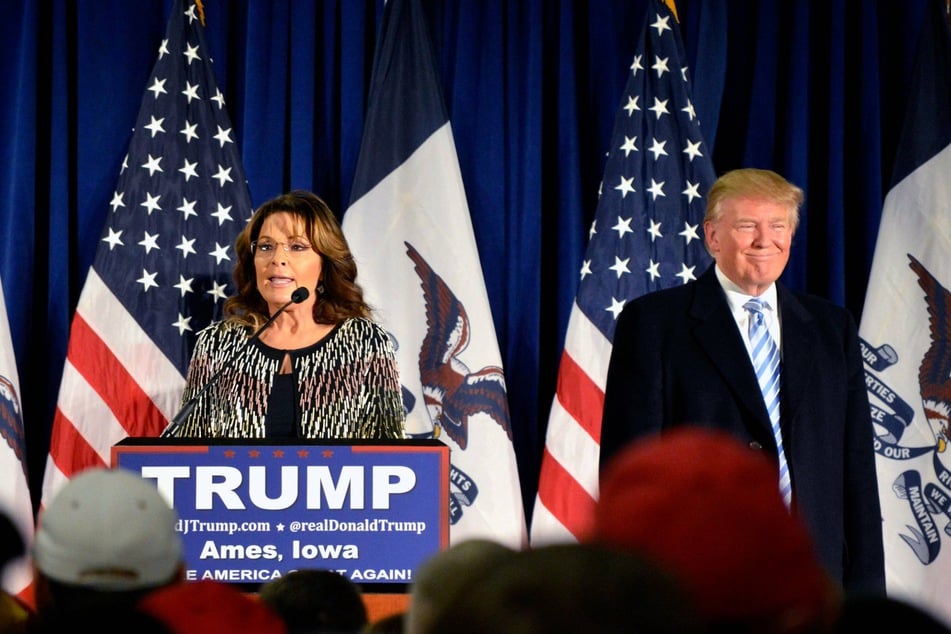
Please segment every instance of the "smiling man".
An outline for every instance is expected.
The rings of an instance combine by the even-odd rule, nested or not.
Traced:
[[[849,311],[822,298],[793,292],[778,281],[788,261],[803,199],[803,190],[771,171],[741,168],[722,175],[709,190],[704,225],[706,245],[716,263],[693,282],[642,296],[628,303],[618,318],[606,383],[601,445],[602,469],[616,452],[632,440],[683,425],[725,429],[755,451],[763,452],[776,463],[777,493],[810,529],[820,557],[832,577],[849,592],[885,593],[881,521],[873,445],[873,431],[855,322]],[[703,522],[697,523],[697,539],[703,540]]]

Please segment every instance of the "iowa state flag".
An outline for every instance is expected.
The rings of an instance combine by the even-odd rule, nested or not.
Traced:
[[[0,438],[0,511],[7,516],[18,530],[27,552],[32,540],[34,525],[33,507],[28,484],[26,451],[23,412],[21,406],[18,374],[2,285],[0,282]],[[12,594],[19,594],[26,589],[32,578],[29,559],[25,556],[9,563],[3,571],[3,588]]]
[[[924,25],[909,94],[909,106],[900,140],[892,186],[886,197],[860,329],[868,389],[876,435],[877,466],[882,510],[887,594],[918,604],[951,625],[951,602],[947,599],[951,581],[951,383],[951,36],[943,2],[935,1]]]
[[[444,103],[424,14],[418,0],[389,0],[385,6],[381,38],[375,54],[365,127],[349,206],[342,225],[358,264],[358,279],[377,318],[395,339],[409,434],[415,437],[436,437],[451,447],[450,541],[478,537],[489,538],[517,548],[526,542],[526,528],[501,359],[448,115]]]
[[[130,143],[109,208],[94,262],[88,273],[72,323],[43,485],[43,504],[67,480],[85,468],[109,465],[112,445],[128,436],[158,436],[178,410],[197,331],[221,315],[224,299],[233,292],[234,239],[252,212],[249,192],[237,145],[205,40],[200,7],[194,0],[176,0],[143,96]]]

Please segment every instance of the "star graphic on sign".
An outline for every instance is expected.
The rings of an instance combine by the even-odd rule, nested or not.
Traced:
[[[323,457],[328,459],[333,457],[334,456],[334,452],[330,449],[326,449],[322,451],[322,455]]]

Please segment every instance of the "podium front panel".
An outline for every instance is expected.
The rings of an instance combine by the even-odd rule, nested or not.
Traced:
[[[402,587],[412,582],[416,568],[431,555],[447,547],[449,540],[449,448],[435,440],[286,442],[270,443],[229,440],[215,444],[177,439],[129,438],[112,447],[112,466],[128,469],[152,481],[179,513],[178,530],[184,542],[187,579],[209,579],[255,586],[299,568],[335,569],[365,588]]]

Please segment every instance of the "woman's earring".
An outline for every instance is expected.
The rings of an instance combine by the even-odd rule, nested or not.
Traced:
[[[317,293],[321,295],[325,292],[325,288],[323,282],[319,283],[316,289]]]

